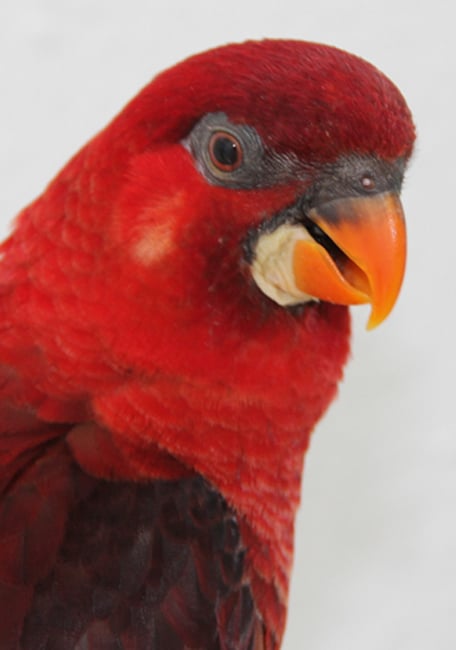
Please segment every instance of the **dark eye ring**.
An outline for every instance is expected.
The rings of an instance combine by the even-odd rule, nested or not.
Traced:
[[[219,170],[225,172],[230,172],[234,171],[240,167],[243,161],[243,153],[242,146],[238,139],[230,133],[223,131],[216,131],[210,138],[208,147],[210,159],[213,165]]]

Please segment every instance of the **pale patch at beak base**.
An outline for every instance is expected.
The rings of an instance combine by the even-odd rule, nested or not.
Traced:
[[[290,306],[315,300],[312,296],[299,290],[296,285],[293,266],[293,258],[296,241],[312,240],[312,238],[304,227],[296,224],[284,224],[272,232],[260,235],[255,250],[255,258],[252,264],[252,274],[256,284],[263,293],[281,306]]]

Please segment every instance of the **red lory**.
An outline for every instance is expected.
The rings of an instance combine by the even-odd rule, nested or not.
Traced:
[[[2,650],[277,650],[283,636],[293,552],[293,525],[299,498],[303,459],[313,427],[335,395],[349,349],[349,304],[371,303],[370,328],[380,323],[392,309],[401,285],[405,261],[405,228],[399,193],[415,136],[411,115],[400,92],[382,73],[361,59],[331,47],[299,41],[266,40],[222,47],[193,57],[154,78],[111,123],[74,156],[38,198],[20,213],[0,252],[0,646]]]

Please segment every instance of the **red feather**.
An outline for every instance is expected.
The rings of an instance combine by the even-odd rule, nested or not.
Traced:
[[[76,522],[80,474],[127,485],[130,481],[187,480],[196,473],[217,489],[236,516],[247,557],[242,580],[249,585],[259,619],[251,619],[256,638],[265,637],[251,648],[278,648],[283,631],[293,547],[293,524],[299,496],[303,458],[312,429],[334,396],[348,354],[349,320],[346,308],[322,303],[287,311],[266,298],[253,283],[241,248],[247,232],[295,201],[306,183],[296,179],[268,188],[235,191],[208,183],[181,142],[204,113],[222,111],[235,121],[253,126],[269,149],[299,157],[312,167],[350,153],[392,160],[410,155],[415,134],[408,109],[396,88],[375,68],[355,57],[325,46],[288,41],[265,41],[221,48],[192,58],[157,77],[111,123],[70,161],[41,196],[18,216],[12,236],[1,246],[0,311],[1,414],[0,457],[4,477],[0,505],[0,604],[12,603],[12,622],[0,635],[1,648],[31,647],[17,645],[36,585],[53,568],[63,576],[63,537]],[[189,592],[175,584],[160,607],[175,634],[189,604]],[[219,630],[228,629],[228,607],[241,614],[239,585],[218,611]],[[198,574],[201,586],[209,579],[196,550],[187,570]],[[87,638],[95,649],[103,636],[102,623],[92,623]],[[183,640],[194,633],[186,628],[178,633]],[[34,543],[19,551],[30,538]]]

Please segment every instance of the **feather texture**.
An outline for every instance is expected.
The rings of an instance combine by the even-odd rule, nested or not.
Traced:
[[[0,591],[1,611],[14,611],[14,616],[2,616],[0,631],[2,650],[66,648],[97,650],[104,648],[133,649],[165,648],[169,650],[253,650],[263,647],[264,630],[252,597],[245,552],[236,515],[223,498],[200,477],[149,483],[111,482],[90,477],[75,465],[65,444],[58,440],[40,449],[40,457],[20,474],[6,491],[0,504],[0,520],[1,542],[3,572]]]
[[[391,166],[395,192],[413,145],[414,129],[409,110],[396,87],[370,64],[334,48],[293,41],[261,41],[229,46],[193,57],[158,76],[100,133],[69,161],[40,197],[22,211],[0,251],[0,608],[11,613],[0,618],[0,650],[278,650],[283,634],[293,550],[293,525],[299,498],[303,460],[313,427],[334,397],[349,350],[350,317],[345,306],[313,301],[287,309],[261,293],[252,275],[253,243],[291,217],[305,229],[304,206],[317,196],[365,192],[358,177],[366,160],[375,160],[374,169],[387,170],[382,187],[388,189]],[[261,175],[250,169],[241,186],[205,172],[201,132],[221,116],[237,133],[247,129]],[[348,260],[338,246],[319,236],[342,268]],[[342,170],[342,177],[334,186],[332,177]]]

